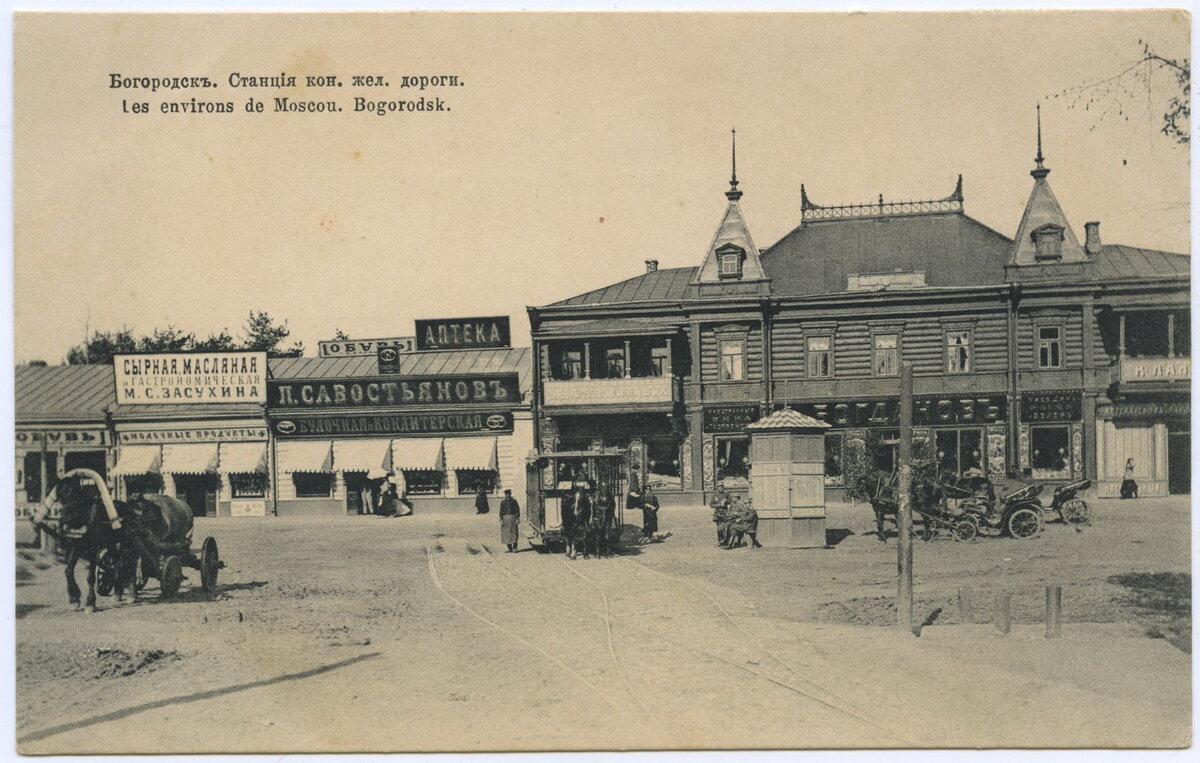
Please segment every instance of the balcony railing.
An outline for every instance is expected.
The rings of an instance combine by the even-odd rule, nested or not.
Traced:
[[[1119,378],[1121,384],[1155,383],[1183,381],[1190,381],[1191,362],[1189,357],[1121,357],[1119,367]]]
[[[564,381],[556,380],[545,380],[543,384],[543,401],[546,406],[622,405],[641,404],[670,404],[676,402],[677,386],[672,376],[656,377],[597,379],[584,379]]]

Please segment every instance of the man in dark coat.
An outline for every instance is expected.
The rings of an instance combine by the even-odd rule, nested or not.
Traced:
[[[489,513],[490,509],[487,493],[484,487],[482,485],[476,490],[475,501],[476,514],[485,514]]]
[[[643,542],[655,541],[658,530],[658,520],[659,502],[651,487],[647,485],[642,493],[641,504],[643,515]]]
[[[726,525],[728,521],[731,500],[729,495],[725,490],[724,483],[719,483],[717,492],[710,502],[710,506],[713,510],[712,521],[716,525],[717,545],[726,545]]]
[[[499,508],[499,513],[501,521],[501,531],[502,541],[506,546],[508,552],[515,552],[519,543],[518,532],[520,509],[518,502],[512,496],[511,489],[506,489]]]

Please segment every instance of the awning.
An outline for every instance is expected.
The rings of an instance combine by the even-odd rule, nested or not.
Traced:
[[[222,474],[236,474],[260,472],[267,472],[267,454],[265,442],[239,442],[235,443],[224,443],[220,445],[217,471]]]
[[[445,461],[447,470],[479,470],[498,471],[497,438],[493,437],[469,437],[467,438],[446,438],[445,443]]]
[[[392,440],[392,458],[393,468],[399,470],[407,469],[412,470],[443,470],[445,463],[442,438],[412,438]]]
[[[284,441],[278,443],[277,456],[277,469],[281,472],[332,472],[332,443],[328,441]]]
[[[113,475],[137,475],[151,473],[159,473],[161,461],[161,447],[157,445],[133,445],[121,447],[117,465],[109,472]]]
[[[163,450],[161,472],[171,474],[202,474],[216,472],[218,457],[218,443],[193,443],[191,444],[169,444],[163,446]]]
[[[370,439],[368,440],[334,440],[333,449],[334,459],[333,464],[336,469],[342,471],[366,471],[369,478],[375,479],[384,477],[391,468],[391,440]]]

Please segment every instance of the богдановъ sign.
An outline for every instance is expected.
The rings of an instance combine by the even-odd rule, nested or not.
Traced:
[[[353,407],[421,406],[471,404],[520,403],[518,376],[515,372],[472,376],[411,377],[379,379],[344,379],[324,381],[269,381],[268,408],[307,409]]]
[[[257,351],[133,354],[113,355],[117,403],[123,405],[154,404],[265,403],[267,367],[266,353]]]
[[[417,351],[490,348],[511,348],[511,337],[509,319],[506,315],[489,317],[424,320],[415,320]]]

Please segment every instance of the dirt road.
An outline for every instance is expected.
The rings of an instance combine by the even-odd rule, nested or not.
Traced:
[[[1186,745],[1190,726],[1190,658],[1163,640],[1143,637],[1153,620],[1111,577],[1128,572],[1188,572],[1187,501],[1140,501],[1135,515],[1124,502],[1099,503],[1095,526],[1080,533],[1052,525],[1036,540],[917,543],[918,612],[931,624],[920,639],[865,624],[888,622],[896,553],[872,537],[870,510],[834,505],[829,521],[840,543],[829,551],[715,549],[706,510],[664,509],[663,524],[674,537],[611,559],[566,561],[560,556],[503,552],[495,515],[379,518],[197,520],[196,538],[214,534],[228,563],[219,597],[207,602],[192,579],[176,601],[159,602],[153,580],[138,605],[111,603],[94,616],[68,610],[59,566],[18,548],[17,735],[22,753],[728,748],[798,747]],[[993,593],[1013,591],[1017,628],[1003,639],[988,625],[956,626],[950,602],[959,586],[972,585],[976,622],[986,622]],[[1043,584],[1049,579],[1065,582],[1066,638],[1047,642],[1037,627]]]

